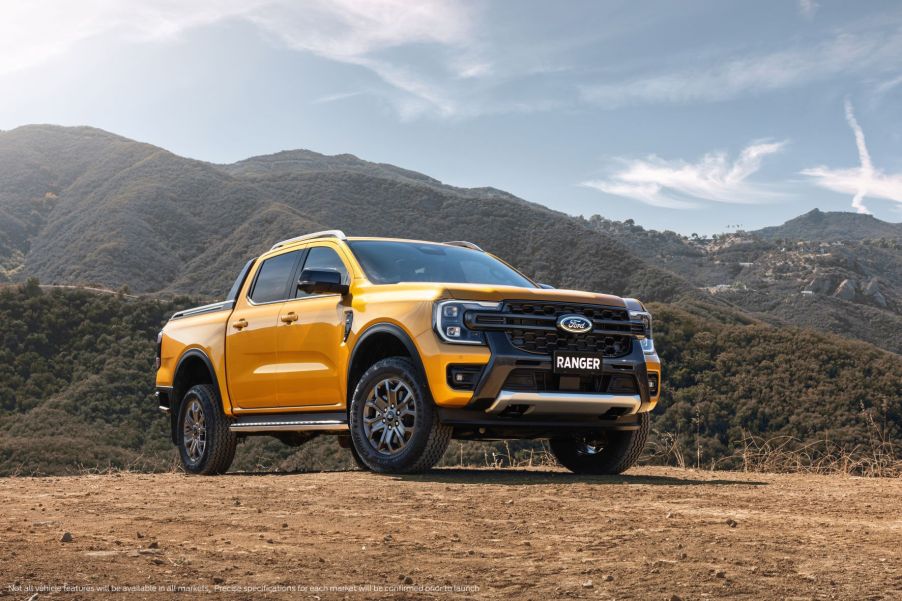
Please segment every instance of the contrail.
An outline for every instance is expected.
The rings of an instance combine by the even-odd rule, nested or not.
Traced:
[[[866,144],[863,132],[855,116],[852,104],[848,96],[845,100],[845,113],[846,119],[855,136],[859,156],[861,164],[860,173],[858,180],[858,190],[853,198],[852,205],[860,214],[870,214],[870,212],[862,202],[868,191],[868,186],[873,179],[874,174],[874,170]]]

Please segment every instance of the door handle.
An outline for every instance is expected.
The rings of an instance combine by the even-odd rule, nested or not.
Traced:
[[[240,330],[248,326],[248,322],[245,319],[241,318],[232,324],[232,327],[238,330]]]
[[[294,312],[290,312],[280,317],[282,322],[289,324],[298,320],[298,315]]]

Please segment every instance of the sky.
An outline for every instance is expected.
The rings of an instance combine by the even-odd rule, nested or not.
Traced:
[[[648,228],[707,234],[774,225],[813,209],[869,213],[887,221],[902,222],[902,2],[803,0],[731,2],[714,1],[552,1],[376,0],[105,0],[0,2],[0,130],[32,123],[93,126],[165,148],[183,156],[220,163],[299,147],[327,154],[348,153],[422,172],[457,187],[492,186],[570,214],[632,220]]]

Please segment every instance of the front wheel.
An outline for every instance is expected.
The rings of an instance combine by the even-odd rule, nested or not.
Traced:
[[[234,458],[238,438],[229,428],[229,423],[221,408],[218,396],[211,385],[196,385],[189,389],[183,398],[179,407],[177,441],[181,462],[186,472],[194,474],[206,475],[221,474],[228,470]]]
[[[620,474],[634,465],[638,459],[646,443],[650,426],[649,413],[641,413],[639,417],[639,429],[630,431],[611,431],[588,437],[582,436],[550,439],[551,450],[560,464],[576,474]]]
[[[372,471],[383,473],[408,473],[426,471],[439,461],[447,448],[452,434],[452,428],[440,422],[425,379],[407,357],[391,357],[377,362],[363,374],[357,384],[352,398],[349,418],[351,439],[357,460]]]

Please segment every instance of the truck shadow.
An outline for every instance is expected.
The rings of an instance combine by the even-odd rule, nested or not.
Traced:
[[[656,475],[626,474],[610,476],[581,475],[558,471],[544,471],[528,469],[506,468],[492,469],[440,468],[419,474],[394,474],[378,475],[353,469],[327,470],[328,472],[359,473],[374,477],[383,477],[402,481],[473,485],[508,485],[513,486],[584,483],[589,484],[623,484],[665,486],[694,486],[698,485],[719,486],[767,486],[767,482],[748,480],[710,479]],[[252,472],[230,472],[224,476],[256,476],[261,477],[300,476],[325,472],[317,470],[298,470],[300,471]]]
[[[569,473],[519,469],[480,469],[447,468],[433,470],[427,473],[419,474],[388,476],[405,481],[419,481],[451,484],[535,485],[584,483],[589,484],[623,484],[669,486],[693,486],[697,485],[720,486],[742,485],[747,486],[766,486],[767,482],[748,480],[710,479],[656,475],[626,474],[609,476],[583,475]]]

